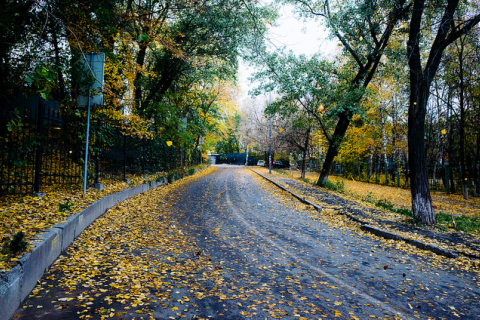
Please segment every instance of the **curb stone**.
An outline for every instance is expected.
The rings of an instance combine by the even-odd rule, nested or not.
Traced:
[[[7,272],[0,274],[0,320],[7,320],[11,318],[16,310],[42,277],[45,271],[74,240],[78,235],[94,221],[105,213],[110,208],[120,202],[132,197],[163,185],[168,184],[168,180],[164,177],[157,181],[151,181],[147,183],[108,195],[96,201],[81,211],[69,217],[66,222],[56,224],[36,237],[33,250],[18,260],[19,264],[14,267]],[[195,169],[195,173],[208,167],[200,169]]]
[[[318,212],[322,211],[322,207],[318,206],[320,205],[315,204],[308,200],[300,196],[289,190],[283,186],[272,180],[253,170],[253,169],[249,169],[259,175],[270,182],[278,187],[283,190],[289,193],[296,198],[302,202],[309,205],[313,206]]]
[[[443,256],[449,258],[457,258],[461,255],[459,253],[440,248],[431,244],[427,244],[417,240],[414,240],[403,237],[394,233],[370,226],[361,220],[349,214],[339,211],[340,214],[344,215],[350,219],[361,224],[361,230],[368,232],[386,239],[390,239],[398,241],[403,241],[416,247],[425,250],[430,251],[438,255]],[[297,195],[288,189],[283,186],[259,173],[252,169],[249,169],[254,172],[283,190],[288,192],[298,199],[303,202],[311,205],[315,207],[317,211],[321,211],[321,207]],[[471,257],[478,258],[477,256],[462,253],[463,255]]]

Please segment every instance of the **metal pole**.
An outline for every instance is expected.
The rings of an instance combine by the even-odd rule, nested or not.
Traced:
[[[45,111],[45,107],[39,97],[38,102],[38,107],[37,112],[38,110],[37,121],[37,138],[39,142],[38,147],[36,151],[35,166],[34,193],[40,193],[41,175],[42,162],[43,150],[44,142],[42,138],[43,136],[43,130]]]
[[[94,183],[97,184],[99,183],[99,175],[100,157],[100,147],[101,149],[100,142],[99,134],[100,126],[100,120],[98,117],[97,121],[96,140],[95,138],[97,145],[96,161],[95,170],[95,179]]]
[[[124,140],[124,164],[123,177],[124,181],[127,181],[126,178],[127,159],[127,145],[126,147],[127,141],[126,131],[125,129]]]
[[[88,102],[87,121],[86,142],[85,154],[84,175],[83,194],[86,194],[87,174],[88,158],[89,135],[90,119],[90,108],[91,100],[90,93],[90,89],[89,87],[88,98]],[[90,65],[90,69],[92,66],[92,61],[93,53],[90,53],[90,59],[89,63]]]
[[[272,154],[271,147],[271,126],[272,124],[270,119],[269,137],[269,173],[271,173],[272,165],[272,157],[271,152]]]
[[[248,166],[248,142],[246,145],[246,161],[245,165]]]

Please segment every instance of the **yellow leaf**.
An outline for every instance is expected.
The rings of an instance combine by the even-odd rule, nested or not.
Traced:
[[[178,309],[178,307],[174,307],[173,306],[172,311],[177,311]]]
[[[443,134],[446,134],[446,129],[444,129],[440,132]]]
[[[167,141],[166,143],[169,148],[173,143],[171,142],[173,141]]]

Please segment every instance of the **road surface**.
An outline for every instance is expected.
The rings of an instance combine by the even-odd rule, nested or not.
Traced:
[[[98,313],[105,305],[105,295],[92,295],[91,312],[79,313],[82,308],[78,302],[58,310],[58,304],[43,302],[40,309],[34,308],[39,301],[63,298],[65,289],[46,279],[43,286],[50,284],[48,297],[30,297],[18,311],[19,319],[77,319],[81,314],[96,319],[109,314],[115,319],[181,319],[241,319],[245,318],[260,319],[282,318],[287,319],[430,319],[479,319],[480,294],[478,274],[458,267],[453,260],[445,259],[441,261],[431,253],[417,254],[405,244],[391,245],[351,227],[341,219],[335,220],[316,219],[320,214],[295,200],[243,167],[221,165],[212,173],[179,188],[164,200],[171,205],[170,209],[175,218],[175,231],[187,238],[191,247],[172,261],[184,265],[194,265],[197,270],[188,274],[170,272],[176,285],[152,288],[144,301],[149,301],[149,310],[142,314],[136,314],[132,309],[116,314],[123,306],[118,300],[108,303],[114,312]],[[170,298],[156,301],[166,290]],[[147,254],[139,249],[131,254]],[[60,276],[58,269],[51,272]],[[204,261],[209,267],[201,267]]]

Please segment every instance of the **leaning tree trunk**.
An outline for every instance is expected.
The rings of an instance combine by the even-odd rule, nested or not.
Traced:
[[[338,121],[332,138],[330,142],[322,169],[317,184],[318,186],[325,187],[334,159],[338,153],[338,149],[349,125],[351,116],[345,113],[341,113],[339,116],[339,121]]]
[[[301,179],[305,179],[305,170],[306,164],[305,166],[307,153],[308,152],[309,138],[311,128],[308,128],[306,135],[305,143],[303,147],[303,155],[302,164],[301,175]]]

